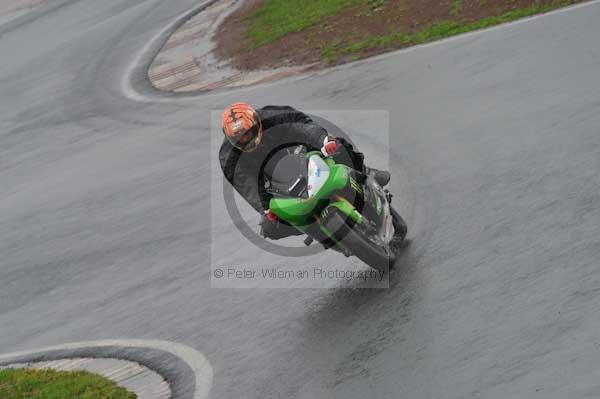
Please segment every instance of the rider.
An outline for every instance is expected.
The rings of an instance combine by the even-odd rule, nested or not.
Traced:
[[[316,123],[307,115],[289,106],[266,106],[257,110],[245,103],[235,103],[225,108],[222,114],[222,128],[225,138],[221,146],[219,156],[221,167],[226,178],[245,200],[262,215],[261,226],[261,234],[266,238],[274,239],[303,234],[277,217],[269,208],[269,201],[273,196],[266,191],[269,184],[265,167],[270,158],[278,149],[301,145],[305,145],[309,151],[319,150],[326,156],[338,155],[338,150],[343,149],[348,156],[344,159],[335,159],[339,163],[344,163],[357,170],[374,177],[381,186],[385,186],[390,180],[389,172],[366,167],[363,163],[364,157],[362,153],[356,151],[347,140],[330,136],[326,129]]]

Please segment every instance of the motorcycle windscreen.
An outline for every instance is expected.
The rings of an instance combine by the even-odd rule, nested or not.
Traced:
[[[312,197],[319,192],[326,182],[329,176],[330,170],[327,164],[320,156],[316,155],[309,156],[308,165],[308,182],[307,189],[309,198]]]
[[[281,197],[306,198],[308,195],[306,191],[307,180],[306,175],[307,167],[307,163],[305,155],[305,149],[302,145],[281,149],[274,153],[265,164],[263,171],[269,182],[271,192],[274,196]]]

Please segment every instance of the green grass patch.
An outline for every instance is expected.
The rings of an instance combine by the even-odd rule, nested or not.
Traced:
[[[136,399],[136,395],[117,385],[113,382],[103,377],[85,371],[65,372],[50,370],[16,369],[2,369],[0,373],[0,398],[5,399],[130,399]]]
[[[430,26],[416,32],[410,33],[403,33],[399,31],[393,31],[387,34],[378,36],[371,36],[365,39],[357,41],[343,47],[331,46],[324,50],[321,55],[324,60],[331,64],[336,63],[340,57],[367,50],[388,48],[421,44],[468,32],[486,28],[537,14],[547,12],[554,9],[572,4],[573,0],[558,0],[548,4],[538,4],[525,8],[507,12],[498,16],[494,16],[486,17],[474,22],[464,22],[449,20],[438,22]]]
[[[252,22],[246,34],[251,40],[254,48],[270,43],[293,32],[297,32],[316,25],[323,21],[328,17],[337,13],[346,7],[371,3],[378,6],[382,0],[264,0],[264,4],[258,9],[244,18]]]

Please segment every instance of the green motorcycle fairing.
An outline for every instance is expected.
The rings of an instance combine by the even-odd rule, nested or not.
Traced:
[[[323,158],[318,150],[306,154],[309,164],[309,175],[316,176],[322,173],[327,175],[322,184],[317,190],[306,198],[274,198],[270,200],[270,209],[280,218],[286,221],[300,230],[305,231],[306,227],[315,221],[315,216],[328,205],[337,207],[342,212],[356,222],[361,223],[362,217],[352,204],[344,198],[333,199],[334,194],[341,191],[350,184],[357,190],[363,191],[350,175],[351,168],[342,164],[336,164],[332,158]],[[318,170],[320,165],[323,170]],[[307,190],[311,191],[310,185]]]
[[[314,151],[306,153],[307,167],[307,173],[300,176],[294,181],[288,181],[280,192],[287,193],[295,191],[302,186],[300,194],[292,196],[285,194],[279,194],[270,200],[270,208],[276,216],[308,235],[320,241],[324,237],[338,243],[338,237],[320,222],[327,219],[328,212],[335,208],[357,225],[366,229],[369,239],[377,245],[388,245],[394,235],[394,228],[387,195],[384,189],[380,187],[372,177],[365,177],[359,172],[343,164],[337,164],[331,157],[323,157],[319,151]],[[351,253],[353,248],[347,248]]]

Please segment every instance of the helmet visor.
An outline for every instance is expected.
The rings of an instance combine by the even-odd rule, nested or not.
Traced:
[[[261,140],[261,136],[260,125],[255,125],[246,131],[238,135],[232,137],[226,135],[228,141],[235,147],[243,151],[251,151],[257,148]]]

